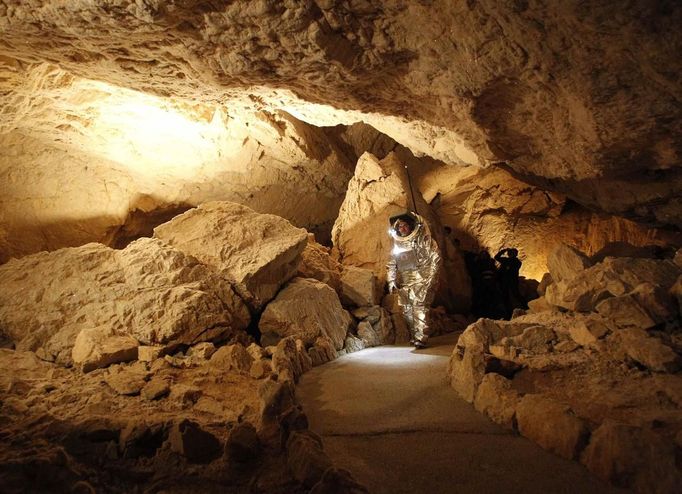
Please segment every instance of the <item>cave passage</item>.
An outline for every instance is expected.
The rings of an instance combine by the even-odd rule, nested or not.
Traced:
[[[301,494],[391,492],[625,492],[669,494],[682,492],[682,95],[681,88],[682,2],[618,2],[298,0],[2,1],[0,9],[0,492]],[[413,263],[411,296],[394,282],[391,252],[403,239],[401,263]],[[410,330],[428,314],[429,340]],[[395,223],[411,211],[420,214],[419,222]],[[404,246],[415,231],[421,232],[419,248]]]

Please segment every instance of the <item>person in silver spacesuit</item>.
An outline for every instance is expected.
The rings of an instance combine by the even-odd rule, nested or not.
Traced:
[[[435,295],[437,276],[441,262],[438,246],[432,238],[428,227],[421,216],[415,213],[408,213],[390,218],[390,226],[389,233],[393,239],[393,247],[390,260],[387,266],[387,277],[389,292],[398,291],[398,299],[412,336],[411,342],[418,348],[424,348],[429,335],[428,328],[428,312]]]

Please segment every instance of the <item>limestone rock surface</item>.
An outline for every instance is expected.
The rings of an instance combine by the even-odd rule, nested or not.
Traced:
[[[602,316],[612,321],[617,326],[623,328],[629,328],[633,327],[637,328],[646,329],[653,327],[656,323],[653,318],[649,315],[648,310],[640,304],[634,296],[629,294],[607,298],[598,303],[594,309]]]
[[[283,289],[272,302],[268,304],[260,319],[259,327],[262,334],[274,334],[282,337],[293,336],[300,339],[308,345],[312,345],[319,336],[326,336],[331,339],[336,349],[341,349],[351,322],[351,315],[343,309],[335,291],[326,284],[313,279],[296,278]]]
[[[448,373],[451,385],[465,401],[473,403],[478,389],[487,371],[488,361],[485,355],[490,353],[490,346],[504,338],[515,337],[524,333],[526,329],[537,325],[530,323],[521,323],[491,320],[482,318],[467,327],[460,336],[449,362]]]
[[[114,250],[99,244],[93,244],[25,257],[0,266],[0,324],[19,349],[38,351],[42,358],[68,364],[72,362],[72,348],[80,331],[101,328],[104,336],[130,337],[145,345],[168,345],[189,344],[208,339],[233,335],[246,328],[250,319],[247,309],[228,283],[196,260],[156,239],[140,239],[123,250]]]
[[[217,438],[209,432],[205,431],[197,423],[186,419],[172,426],[169,436],[169,441],[171,450],[187,458],[188,461],[194,463],[208,463],[221,455],[221,445]]]
[[[675,465],[674,445],[668,440],[655,433],[612,421],[605,421],[592,435],[590,442],[583,455],[581,461],[594,474],[621,487],[634,489],[639,492],[648,492],[655,486],[655,492],[665,493],[678,491],[682,479]]]
[[[249,372],[254,359],[247,351],[243,345],[237,344],[222,346],[211,356],[210,361],[211,365],[223,370],[232,370],[238,372],[245,373]]]
[[[340,280],[341,282],[341,297],[343,302],[349,305],[360,306],[370,306],[375,305],[378,301],[378,280],[373,271],[353,266],[345,266],[342,271]]]
[[[474,404],[476,410],[487,415],[491,420],[508,428],[513,430],[516,410],[520,397],[518,393],[512,388],[511,381],[496,373],[489,373],[484,376],[476,393]]]
[[[138,359],[138,341],[129,336],[118,336],[108,335],[108,329],[98,328],[86,328],[81,330],[76,338],[72,351],[72,357],[74,364],[80,366],[84,372],[89,372],[97,368],[106,367],[111,364],[116,363],[132,361]]]
[[[283,382],[288,381],[295,383],[306,372],[312,368],[313,364],[312,359],[306,351],[303,341],[293,336],[289,336],[282,339],[277,345],[273,353],[272,360],[272,369],[278,376],[278,380]]]
[[[287,447],[288,451],[288,464],[295,478],[304,485],[310,488],[320,481],[325,471],[332,467],[332,463],[328,456],[323,452],[321,440],[316,436],[311,433],[296,432],[291,435],[288,441]]]
[[[663,9],[651,3],[526,4],[488,2],[304,3],[277,3],[241,1],[226,3],[150,3],[122,0],[114,10],[93,2],[59,3],[43,0],[30,3],[8,0],[1,11],[0,22],[4,43],[2,51],[12,69],[45,61],[56,62],[73,73],[150,93],[179,95],[189,101],[197,97],[207,102],[220,101],[231,88],[254,86],[282,88],[268,99],[273,107],[288,105],[302,117],[314,122],[375,120],[398,140],[411,140],[416,151],[430,153],[451,163],[505,162],[518,175],[541,180],[591,206],[679,226],[680,171],[678,161],[680,110],[675,75],[680,72],[678,27],[682,9],[675,1]],[[306,99],[345,110],[328,117],[315,106],[305,106],[287,90],[306,95]],[[639,46],[635,54],[625,47]]]
[[[308,352],[313,366],[318,366],[335,359],[337,356],[337,352],[331,339],[325,336],[322,336],[317,338],[313,346],[308,349]]]
[[[615,336],[622,346],[624,352],[631,358],[637,362],[654,371],[661,372],[674,372],[678,370],[682,367],[682,357],[675,352],[671,347],[665,344],[658,338],[650,336],[643,329],[635,328],[628,328],[617,331]]]
[[[151,365],[141,362],[123,363],[86,373],[41,360],[33,353],[0,348],[0,435],[18,439],[0,444],[0,484],[3,492],[90,492],[110,492],[113,478],[121,491],[132,492],[141,488],[188,491],[195,490],[200,482],[204,492],[223,492],[224,485],[215,488],[215,483],[232,482],[247,486],[254,472],[224,471],[237,465],[222,450],[234,428],[244,428],[251,424],[260,430],[261,414],[258,388],[262,382],[228,369],[215,370],[202,366],[180,369],[165,365],[161,358]],[[289,485],[295,480],[286,471],[286,455],[273,450],[272,458],[280,482]],[[283,403],[275,403],[271,412],[277,417],[284,412]],[[212,469],[204,461],[216,460]],[[194,476],[188,483],[186,476],[190,470]],[[186,418],[192,423],[179,426]],[[94,462],[99,464],[96,470],[90,469]],[[210,479],[204,484],[201,478]]]
[[[599,339],[606,335],[609,329],[606,323],[595,318],[576,321],[569,329],[569,333],[572,340],[579,345],[586,346],[593,344]]]
[[[331,256],[328,248],[314,241],[314,237],[310,234],[305,248],[302,253],[300,262],[296,276],[303,278],[312,278],[325,283],[332,287],[339,293],[341,289],[341,265]]]
[[[570,408],[540,395],[526,394],[520,401],[516,410],[519,431],[525,436],[536,442],[541,446],[567,459],[575,459],[587,444],[589,431],[585,423],[573,414]]]
[[[649,228],[617,216],[600,214],[576,204],[563,194],[550,191],[523,181],[516,175],[497,167],[478,168],[474,167],[445,167],[424,163],[412,169],[413,177],[426,201],[430,203],[442,224],[453,228],[452,237],[458,240],[462,250],[476,252],[482,247],[488,249],[493,256],[503,247],[516,247],[519,251],[519,259],[523,262],[520,275],[538,280],[548,271],[547,259],[554,249],[563,243],[591,257],[613,242],[623,242],[633,246],[657,246],[678,245],[681,241],[680,235],[666,230]]]
[[[575,277],[583,270],[591,266],[589,259],[583,254],[576,249],[564,244],[560,244],[549,255],[547,261],[549,272],[555,282],[559,282],[563,280],[568,281]]]
[[[600,301],[613,297],[625,295],[634,290],[641,284],[646,283],[668,290],[673,286],[681,270],[670,260],[626,258],[615,258],[609,257],[602,262],[582,271],[568,282],[563,281],[550,285],[547,289],[545,297],[550,304],[577,311],[593,311]]]
[[[260,309],[275,296],[280,287],[294,275],[307,241],[307,234],[305,230],[294,227],[286,220],[274,215],[256,213],[249,208],[238,204],[223,201],[206,203],[181,215],[154,229],[154,235],[188,255],[192,256],[214,269],[217,273],[233,283],[240,295],[255,309]]]

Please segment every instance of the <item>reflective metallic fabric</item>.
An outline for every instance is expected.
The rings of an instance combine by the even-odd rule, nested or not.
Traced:
[[[439,270],[441,259],[437,244],[431,237],[428,227],[420,216],[414,215],[417,219],[417,224],[414,230],[408,236],[400,237],[393,224],[389,231],[394,244],[391,254],[391,259],[387,265],[389,290],[394,287],[398,289],[399,303],[402,308],[405,319],[412,334],[413,341],[423,343],[428,339],[428,312],[435,295],[437,274]]]

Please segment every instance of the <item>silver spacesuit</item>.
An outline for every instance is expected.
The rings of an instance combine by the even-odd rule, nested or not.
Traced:
[[[421,216],[414,213],[409,213],[391,218],[391,225],[389,232],[393,240],[394,245],[391,253],[391,259],[387,266],[387,279],[390,292],[398,288],[399,303],[402,308],[405,319],[412,335],[412,342],[419,347],[423,347],[428,339],[428,312],[435,295],[437,276],[440,266],[441,258],[437,244],[432,238],[428,227]],[[408,222],[409,228],[405,227],[401,222]]]

